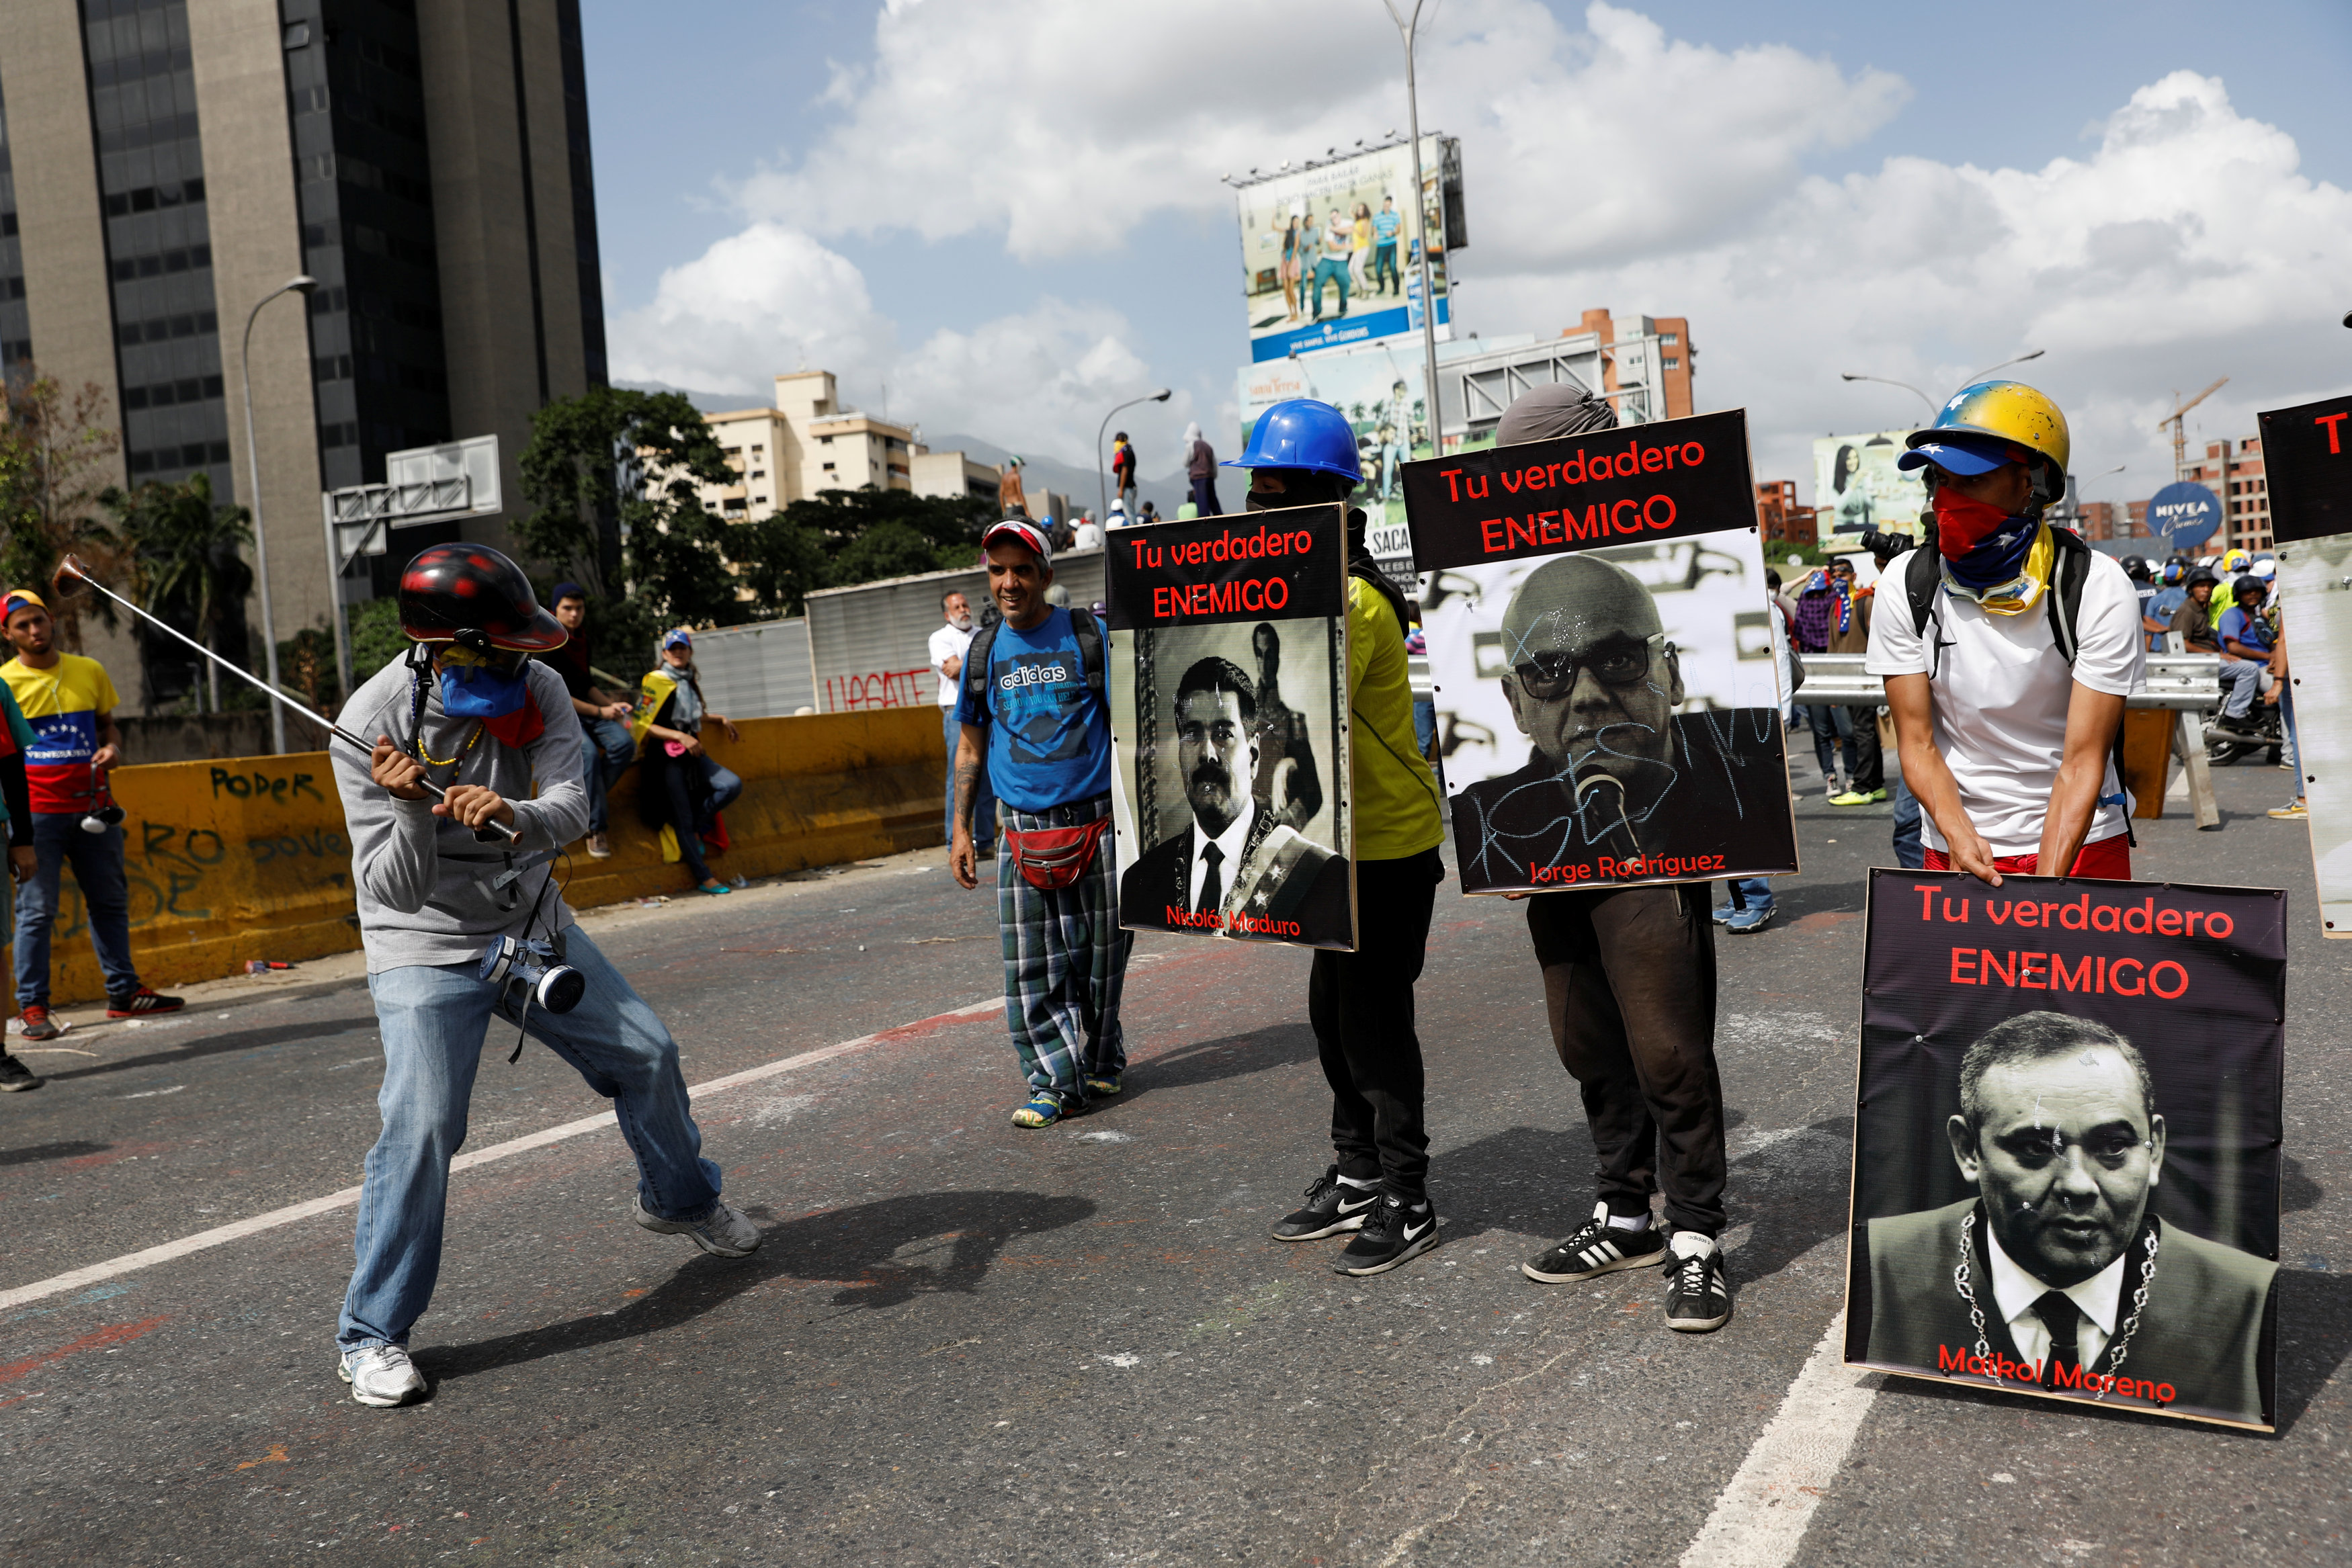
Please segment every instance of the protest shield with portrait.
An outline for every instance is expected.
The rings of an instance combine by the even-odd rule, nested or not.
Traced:
[[[2276,1281],[2283,1152],[2284,894],[2274,890],[2010,876],[1996,889],[1965,874],[1880,870],[1871,873],[1853,1163],[1845,1361],[1909,1375],[2266,1430],[2275,1427]]]
[[[1357,946],[1347,708],[1346,525],[1342,508],[1325,505],[1118,529],[1106,556],[1120,925],[1347,950]]]
[[[1422,601],[1439,745],[1465,893],[1538,891],[1791,873],[1798,863],[1776,655],[1742,413],[1737,411],[1409,462],[1402,476],[1417,567],[1427,575]]]

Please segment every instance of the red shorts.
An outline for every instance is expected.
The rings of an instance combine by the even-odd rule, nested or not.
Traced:
[[[2131,880],[2129,839],[2126,835],[2119,834],[2082,846],[2070,875],[2079,878],[2124,881]],[[2037,853],[1995,857],[1993,869],[2004,875],[2036,875]],[[1946,852],[1927,847],[1924,870],[1947,871],[1953,869]]]

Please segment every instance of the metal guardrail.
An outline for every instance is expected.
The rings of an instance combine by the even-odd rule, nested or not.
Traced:
[[[2146,690],[2127,699],[2127,707],[2197,711],[2220,703],[2219,661],[2211,655],[2152,653],[2147,656]],[[1865,706],[1885,702],[1883,678],[1865,673],[1864,654],[1803,653],[1806,678],[1794,698],[1799,704]]]

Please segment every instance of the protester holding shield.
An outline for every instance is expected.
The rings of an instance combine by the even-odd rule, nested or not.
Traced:
[[[2130,878],[2128,801],[2114,756],[2127,696],[2144,685],[2146,651],[2136,590],[2119,563],[2043,520],[2044,509],[2064,494],[2070,440],[2063,413],[2042,392],[2016,382],[1986,382],[1957,392],[1930,428],[1913,433],[1897,467],[1923,471],[1936,516],[1935,547],[1911,551],[1891,563],[1871,627],[1866,669],[1885,678],[1904,775],[1924,809],[1927,870],[1960,869],[1996,887],[2005,873]]]
[[[610,1100],[640,1173],[632,1217],[645,1229],[688,1235],[703,1251],[738,1258],[760,1246],[757,1228],[720,1197],[720,1169],[702,1156],[674,1040],[654,1013],[579,927],[552,882],[551,863],[587,824],[581,727],[562,679],[530,655],[560,648],[566,636],[512,560],[483,546],[447,543],[425,549],[404,569],[399,596],[402,632],[416,645],[362,685],[344,708],[345,728],[374,737],[372,756],[338,747],[331,757],[350,835],[359,923],[385,1056],[381,1135],[367,1157],[355,1237],[356,1263],[338,1329],[339,1373],[362,1405],[406,1405],[427,1392],[406,1347],[437,1281],[449,1163],[466,1137],[468,1099],[493,1013],[546,1043]],[[532,963],[569,970],[566,996],[530,979]],[[516,963],[510,943],[537,944]]]
[[[1006,517],[983,535],[992,596],[1003,618],[973,637],[962,667],[952,875],[966,889],[979,885],[973,816],[983,769],[1000,808],[996,877],[1008,1025],[1029,1083],[1030,1096],[1012,1117],[1018,1127],[1046,1127],[1121,1091],[1125,1059],[1118,1008],[1132,936],[1118,925],[1115,853],[1102,840],[1111,824],[1111,751],[1104,639],[1099,622],[1086,610],[1050,605],[1052,547],[1042,528],[1024,518]]]
[[[1586,1225],[1521,1265],[1526,1277],[1545,1283],[1580,1281],[1620,1270],[1667,1265],[1666,1323],[1680,1332],[1710,1332],[1727,1321],[1733,1307],[1718,1237],[1726,1224],[1725,1113],[1713,1043],[1717,976],[1706,883],[1541,893],[1528,899],[1528,927],[1543,976],[1550,1032],[1561,1063],[1577,1082],[1596,1148],[1597,1200]],[[1561,556],[1540,569],[1519,597],[1505,635],[1530,653],[1528,683],[1513,699],[1538,754],[1530,767],[1574,778],[1590,769],[1624,768],[1638,785],[1703,743],[1673,716],[1683,696],[1681,678],[1648,596],[1608,591],[1623,569],[1589,557]],[[1498,446],[1583,434],[1617,425],[1608,403],[1571,382],[1534,389],[1507,409],[1496,433]],[[1652,1222],[1652,1186],[1663,1186],[1671,1239]],[[1688,812],[1721,816],[1728,808],[1711,796],[1686,804]],[[1692,767],[1703,778],[1724,770]]]
[[[1439,787],[1415,740],[1404,640],[1408,616],[1403,594],[1381,571],[1366,549],[1364,512],[1349,509],[1348,703],[1352,732],[1351,773],[1358,911],[1356,952],[1316,951],[1307,1002],[1323,1068],[1334,1095],[1332,1137],[1337,1161],[1306,1190],[1307,1203],[1274,1227],[1276,1239],[1300,1241],[1355,1231],[1333,1268],[1357,1277],[1387,1271],[1437,1245],[1440,1226],[1426,1190],[1427,1139],[1423,1122],[1423,1069],[1413,1018],[1413,987],[1423,968],[1436,884],[1444,876]],[[1230,465],[1250,472],[1249,511],[1345,502],[1361,480],[1354,432],[1338,408],[1310,400],[1289,400],[1260,415],[1244,456]]]

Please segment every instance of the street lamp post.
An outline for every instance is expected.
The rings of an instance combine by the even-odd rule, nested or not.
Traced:
[[[1880,377],[1853,372],[1842,372],[1842,380],[1849,382],[1867,382],[1895,386],[1909,392],[1920,397],[1928,409],[1932,420],[1937,405],[1920,389],[1908,383]]]
[[[1097,443],[1098,486],[1103,524],[1107,528],[1108,512],[1107,470],[1102,455],[1102,441],[1111,420],[1126,408],[1151,402],[1165,402],[1172,396],[1172,389],[1163,388],[1158,392],[1118,404],[1107,413],[1098,429]]]
[[[1421,239],[1418,249],[1429,430],[1433,455],[1443,451],[1440,390],[1434,333],[1435,299],[1429,255],[1430,247],[1421,136],[1419,131],[1414,54],[1418,19],[1425,0],[1414,0],[1411,16],[1400,14],[1396,0],[1382,0],[1400,32],[1404,47],[1413,185],[1413,225]],[[1408,452],[1411,444],[1409,431],[1404,434]]]
[[[1994,371],[2042,357],[2046,350],[2037,349],[1999,362],[1969,377],[1957,391],[1976,384]]]
[[[273,694],[279,689],[279,667],[274,627],[266,532],[264,523],[249,362],[251,335],[260,309],[276,298],[291,292],[308,296],[319,287],[318,280],[307,274],[295,277],[258,300],[249,312],[244,333],[240,361],[250,488],[248,503],[255,538],[268,684]],[[283,754],[286,748],[284,709],[274,701],[269,705],[273,754]],[[330,580],[331,592],[340,595],[340,580]]]

